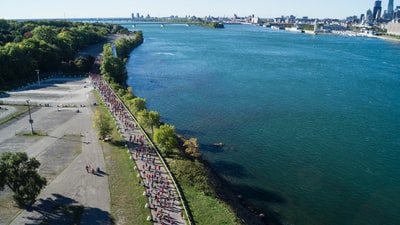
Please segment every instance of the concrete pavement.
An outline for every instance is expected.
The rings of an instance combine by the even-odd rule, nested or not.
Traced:
[[[29,116],[25,115],[18,120],[0,129],[0,152],[9,151],[26,151],[29,156],[38,158],[42,165],[49,165],[54,162],[41,161],[41,156],[62,147],[62,143],[69,140],[64,135],[73,135],[81,137],[79,141],[82,148],[81,154],[77,155],[61,173],[51,181],[38,197],[36,202],[29,208],[21,213],[11,224],[36,224],[44,222],[50,224],[70,224],[73,219],[73,211],[83,210],[81,224],[110,224],[110,200],[108,180],[102,149],[92,124],[93,111],[91,107],[95,101],[91,93],[92,88],[83,88],[86,79],[64,81],[60,86],[52,84],[36,90],[32,89],[11,93],[10,97],[2,100],[6,102],[24,102],[28,96],[32,104],[49,104],[53,107],[40,107],[32,113],[34,129],[47,134],[46,136],[30,138],[19,137],[14,134],[30,132]],[[85,166],[91,164],[94,168],[99,167],[105,173],[97,175],[87,173]],[[78,109],[74,106],[79,106],[79,113],[75,112]],[[66,151],[73,151],[73,149],[66,149]],[[62,150],[59,157],[63,157]],[[53,160],[62,160],[54,157]]]

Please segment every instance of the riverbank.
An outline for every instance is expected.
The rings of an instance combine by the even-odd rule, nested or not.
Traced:
[[[213,189],[212,193],[215,193],[219,200],[212,200],[212,196],[207,195],[199,196],[205,194],[200,191],[196,191],[196,187],[204,185],[201,179],[197,181],[197,183],[187,186],[188,184],[184,181],[179,179],[179,172],[174,170],[174,168],[179,170],[182,165],[196,166],[196,162],[181,156],[185,152],[182,146],[183,144],[183,140],[177,145],[181,152],[174,156],[165,158],[165,160],[169,165],[171,171],[177,178],[178,185],[182,187],[186,199],[189,203],[190,211],[194,210],[194,220],[199,224],[209,224],[209,222],[204,222],[211,218],[215,218],[211,222],[218,223],[224,223],[232,224],[236,223],[235,220],[240,221],[245,224],[266,224],[262,217],[261,219],[257,213],[249,207],[245,205],[243,199],[238,198],[236,194],[232,191],[226,191],[230,187],[219,177],[216,174],[205,160],[200,160],[204,167],[204,171],[208,176],[208,182],[215,185],[209,187]],[[192,176],[196,179],[198,179],[198,175],[194,170],[192,175],[186,168],[186,176]],[[233,218],[228,218],[224,219],[227,210],[235,213],[228,217],[235,217],[236,214],[237,219]],[[201,201],[205,199],[209,199],[202,203],[207,207],[201,206],[199,201]],[[197,214],[202,211],[206,214]],[[193,196],[192,193],[196,193],[196,196]],[[119,90],[115,90],[113,91],[120,92]],[[201,199],[194,200],[200,197]],[[123,99],[125,97],[119,96]],[[214,209],[211,212],[210,209]],[[195,190],[193,191],[193,186]]]
[[[276,218],[271,217],[272,214],[270,213],[265,214],[247,204],[245,200],[237,193],[230,188],[228,183],[222,177],[218,175],[218,172],[214,170],[207,160],[201,157],[199,160],[203,165],[204,163],[208,176],[209,182],[212,186],[213,191],[217,194],[218,198],[227,204],[234,211],[236,215],[242,223],[251,225],[280,224],[276,222]],[[183,135],[177,135],[178,141],[180,147],[180,151],[184,152],[185,150],[183,144],[186,140]],[[271,222],[275,221],[274,223]]]

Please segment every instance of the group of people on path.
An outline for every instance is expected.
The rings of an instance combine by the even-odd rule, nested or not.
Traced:
[[[99,92],[118,125],[120,131],[126,138],[126,145],[130,154],[130,160],[135,161],[135,171],[137,171],[138,185],[142,185],[145,189],[143,195],[148,198],[148,203],[144,206],[151,209],[152,216],[150,219],[155,224],[172,225],[185,224],[185,221],[180,199],[173,184],[156,151],[148,142],[139,129],[134,119],[123,104],[110,88],[108,84],[103,80],[101,76],[92,74],[90,77],[94,86]]]
[[[94,174],[102,172],[101,171],[99,167],[96,168],[96,169],[90,164],[85,166],[87,172],[90,173]]]

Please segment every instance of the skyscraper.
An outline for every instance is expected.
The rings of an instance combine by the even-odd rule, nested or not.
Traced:
[[[394,3],[393,5],[394,0],[389,0],[387,14],[387,18],[391,20],[393,19],[393,17]]]
[[[377,22],[381,16],[382,6],[382,2],[381,0],[377,0],[376,2],[375,0],[375,5],[373,9],[373,22]]]
[[[367,24],[369,24],[373,23],[373,14],[371,10],[372,9],[368,9],[366,13],[366,18],[365,20]]]

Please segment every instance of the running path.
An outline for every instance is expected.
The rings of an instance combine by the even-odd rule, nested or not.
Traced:
[[[145,207],[150,207],[152,216],[151,219],[153,224],[168,225],[182,225],[186,224],[185,217],[188,215],[182,206],[182,202],[179,194],[176,189],[171,177],[162,161],[160,156],[155,148],[149,140],[145,137],[143,132],[132,115],[110,88],[100,75],[91,75],[92,82],[94,86],[99,92],[112,115],[118,127],[126,142],[130,156],[130,160],[135,161],[135,168],[139,181],[138,185],[144,186],[145,190],[143,194],[148,198],[148,202]]]

